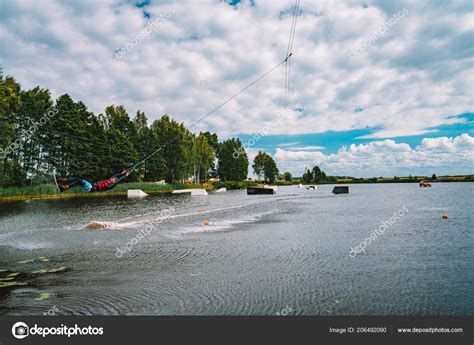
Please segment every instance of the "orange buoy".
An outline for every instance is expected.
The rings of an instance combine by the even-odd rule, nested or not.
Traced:
[[[443,214],[442,217],[444,219],[448,219],[448,214]]]
[[[209,220],[208,222],[207,220],[203,222],[204,227],[205,226],[208,226],[209,224]]]

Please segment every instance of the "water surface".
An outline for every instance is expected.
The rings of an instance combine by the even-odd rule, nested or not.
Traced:
[[[415,184],[384,184],[350,185],[350,195],[332,195],[332,185],[319,186],[317,191],[282,186],[276,196],[247,196],[245,191],[232,191],[201,197],[165,194],[130,200],[125,197],[108,197],[5,203],[0,203],[0,267],[15,272],[30,272],[43,268],[67,267],[65,272],[29,275],[22,279],[29,285],[0,291],[0,313],[12,315],[43,314],[55,306],[55,314],[94,315],[124,315],[129,313],[143,315],[273,315],[286,309],[292,315],[474,315],[473,193],[474,183],[435,183],[432,188],[420,188]],[[408,211],[367,247],[365,252],[351,258],[349,252],[396,212],[405,207]],[[88,230],[83,227],[92,220],[107,221],[112,226],[105,230]],[[34,299],[46,291],[50,298],[40,301]],[[128,244],[130,251],[117,252]],[[145,233],[150,220],[153,230]],[[443,213],[449,213],[449,219],[441,219]],[[28,259],[36,259],[28,263],[17,263]],[[38,257],[45,257],[50,261],[40,261]]]

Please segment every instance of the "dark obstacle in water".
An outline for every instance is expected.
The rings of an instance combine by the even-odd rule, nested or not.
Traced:
[[[333,189],[332,193],[337,194],[348,194],[349,192],[349,187],[347,186],[335,186]]]
[[[264,187],[247,187],[247,195],[251,195],[266,194],[274,194],[275,192],[276,191],[272,188]]]

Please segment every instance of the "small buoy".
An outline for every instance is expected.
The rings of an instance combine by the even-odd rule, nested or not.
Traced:
[[[208,222],[207,220],[203,222],[204,227],[205,226],[208,226],[209,224],[209,220]]]
[[[443,214],[442,217],[444,219],[448,219],[448,214]]]

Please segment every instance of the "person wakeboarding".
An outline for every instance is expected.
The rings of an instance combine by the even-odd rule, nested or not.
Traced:
[[[59,191],[63,192],[69,189],[77,186],[81,186],[85,191],[90,192],[100,192],[107,191],[113,189],[117,185],[125,180],[132,172],[125,170],[120,173],[116,174],[105,180],[96,182],[91,182],[85,179],[77,178],[68,178],[62,177],[57,179]]]

